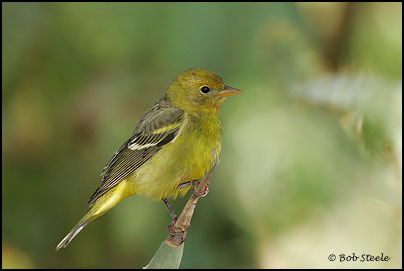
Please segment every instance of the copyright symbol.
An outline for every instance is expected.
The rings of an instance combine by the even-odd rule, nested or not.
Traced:
[[[330,262],[331,261],[335,261],[336,257],[334,254],[330,254],[328,258]]]

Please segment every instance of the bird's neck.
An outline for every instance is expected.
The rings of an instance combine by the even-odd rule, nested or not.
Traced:
[[[215,112],[210,111],[209,113],[203,112],[186,112],[186,118],[188,118],[190,122],[192,127],[196,128],[204,133],[205,133],[216,138],[221,136],[222,126],[222,122],[219,116],[219,111]]]
[[[189,118],[193,119],[197,121],[206,121],[219,119],[219,110],[213,110],[215,111],[209,110],[205,110],[207,111],[185,111]]]

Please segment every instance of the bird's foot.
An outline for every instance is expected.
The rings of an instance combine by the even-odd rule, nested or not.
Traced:
[[[173,230],[173,228],[178,219],[178,217],[176,216],[174,217],[173,218],[173,219],[171,223],[170,223],[168,227],[168,231],[171,233]]]
[[[206,184],[204,192],[200,193],[195,190],[195,187],[193,192],[194,194],[194,195],[202,197],[204,197],[208,194],[209,190],[209,187],[210,183],[208,180],[207,186]]]

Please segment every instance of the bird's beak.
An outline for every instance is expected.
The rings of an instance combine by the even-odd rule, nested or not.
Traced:
[[[244,93],[244,92],[240,90],[235,88],[228,85],[225,85],[225,88],[217,94],[221,97],[226,97],[235,95]]]

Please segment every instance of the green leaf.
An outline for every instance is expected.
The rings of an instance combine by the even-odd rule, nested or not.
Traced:
[[[182,257],[184,245],[184,243],[182,243],[179,247],[175,248],[169,246],[164,242],[162,242],[162,243],[150,262],[149,264],[144,267],[144,269],[178,269],[180,265]]]

